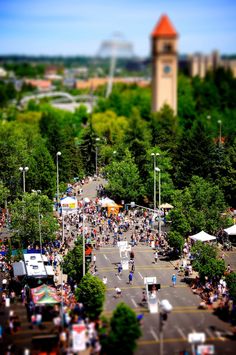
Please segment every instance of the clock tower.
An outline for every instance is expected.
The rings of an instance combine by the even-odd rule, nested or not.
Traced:
[[[177,76],[178,68],[177,45],[178,34],[167,16],[163,15],[158,22],[151,35],[152,45],[152,111],[155,112],[160,110],[164,104],[168,104],[173,110],[176,115],[177,113]]]

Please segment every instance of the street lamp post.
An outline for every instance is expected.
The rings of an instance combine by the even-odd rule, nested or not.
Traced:
[[[57,211],[59,214],[59,172],[58,159],[59,161],[58,157],[61,156],[61,152],[59,150],[56,154],[56,162],[57,178]]]
[[[158,192],[158,200],[159,210],[158,208],[159,212],[159,238],[161,235],[161,211],[160,207],[161,203],[161,170],[157,167],[156,166],[155,171],[159,173],[159,177]]]
[[[23,193],[25,193],[25,173],[30,169],[27,167],[21,167],[18,169],[22,172],[23,176]]]
[[[160,155],[159,153],[151,153],[152,157],[153,155],[154,161],[153,169],[154,171],[154,192],[153,196],[154,210],[156,210],[156,157]]]
[[[221,135],[222,137],[222,121],[220,120],[218,120],[219,128],[219,146],[221,146],[221,142],[222,138]]]
[[[40,207],[40,202],[38,199],[38,205],[37,203],[38,207],[37,205],[38,209],[38,223],[39,233],[40,249],[41,255],[42,253],[42,240],[41,225]],[[40,194],[41,192],[41,190],[32,190],[33,193]]]
[[[95,158],[95,163],[96,177],[98,176],[98,147],[96,143]],[[96,139],[96,142],[100,141],[100,139],[98,136]]]
[[[83,245],[83,276],[85,276],[85,270],[86,272],[85,267],[85,219],[84,210],[85,212],[84,205],[84,200],[83,203],[83,212],[82,217],[83,215],[82,230],[82,237],[83,241],[82,239]]]

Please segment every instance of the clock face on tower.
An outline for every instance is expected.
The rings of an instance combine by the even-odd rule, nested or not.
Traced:
[[[166,74],[170,74],[171,72],[171,66],[169,65],[164,65],[163,70],[164,73]]]

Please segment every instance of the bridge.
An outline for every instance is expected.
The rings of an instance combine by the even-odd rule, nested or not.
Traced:
[[[48,92],[40,93],[23,97],[20,102],[20,103],[23,107],[28,102],[31,100],[39,100],[45,98],[60,98],[65,102],[65,100],[71,102],[69,103],[83,102],[92,103],[96,102],[97,98],[97,96],[83,94],[85,95],[80,95],[74,96],[66,92],[56,91],[52,92]],[[57,99],[57,103],[58,102],[60,101]]]

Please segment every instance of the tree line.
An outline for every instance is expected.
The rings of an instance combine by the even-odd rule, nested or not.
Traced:
[[[172,224],[177,232],[185,236],[201,229],[213,234],[222,226],[226,226],[231,222],[222,214],[230,207],[235,208],[235,199],[236,184],[235,175],[236,163],[235,114],[236,81],[230,71],[220,68],[208,74],[205,79],[191,78],[181,75],[179,79],[178,94],[178,116],[175,116],[170,107],[164,106],[158,113],[151,113],[151,91],[149,87],[141,88],[136,85],[115,84],[112,94],[107,99],[100,97],[92,114],[88,114],[85,107],[81,106],[73,113],[55,109],[45,102],[29,102],[27,109],[20,111],[14,106],[4,106],[0,113],[0,147],[1,151],[0,162],[1,198],[0,202],[3,207],[7,188],[9,202],[13,202],[22,195],[22,174],[19,170],[19,166],[28,166],[29,170],[26,174],[26,191],[39,190],[50,199],[55,198],[56,190],[56,153],[60,151],[59,163],[60,191],[64,191],[66,183],[94,174],[96,170],[96,157],[99,172],[108,178],[107,193],[118,202],[124,199],[126,204],[132,201],[153,208],[153,184],[154,174],[152,153],[159,153],[156,164],[160,170],[161,178],[161,201],[174,204],[175,208],[171,214]]]

